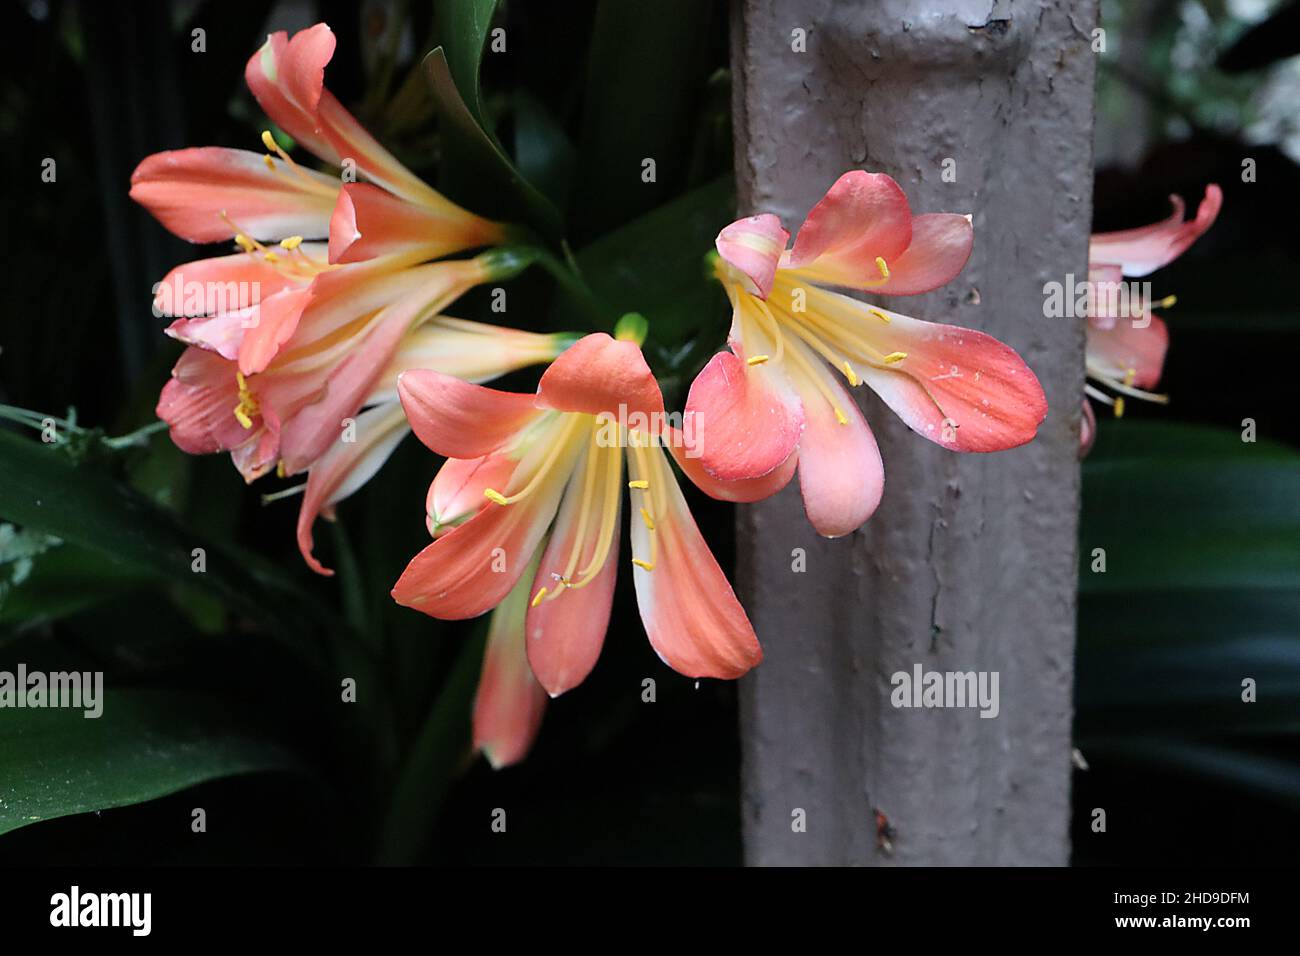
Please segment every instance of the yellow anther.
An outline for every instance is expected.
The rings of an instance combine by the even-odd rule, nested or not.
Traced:
[[[266,261],[273,264],[279,261],[280,257],[273,252],[267,251],[264,255],[265,262]]]
[[[233,410],[233,415],[242,427],[247,430],[253,427],[252,417],[260,412],[260,407],[248,387],[246,377],[236,370],[236,379],[238,390],[239,401]]]
[[[265,164],[270,171],[275,172],[276,169],[273,157],[268,154],[264,154],[263,160]]]
[[[234,241],[240,248],[249,253],[253,252],[256,247],[255,243],[242,233],[237,233],[234,237]]]
[[[879,309],[869,307],[867,311],[874,316],[886,323],[891,323],[891,317]]]
[[[859,384],[860,380],[857,375],[851,364],[846,360],[843,364],[842,369],[850,385],[855,387]]]
[[[654,571],[654,565],[639,558],[633,558],[632,561],[633,564],[646,570],[647,571]]]
[[[538,607],[548,593],[548,587],[542,587],[534,596],[531,602],[531,607],[535,608]]]
[[[288,476],[284,461],[282,459],[277,462],[276,469],[276,473],[277,477],[282,479]]]
[[[895,351],[883,357],[883,362],[888,365],[896,364],[907,358],[907,352]]]
[[[645,507],[640,508],[640,513],[644,523],[648,530],[653,532],[655,529],[655,524],[649,512]]]
[[[1118,419],[1123,417],[1125,408],[1125,402],[1123,397],[1117,396],[1115,399],[1113,409],[1114,417]]]
[[[833,406],[835,415],[838,423],[841,425],[845,425],[849,424],[849,420],[838,406]]]
[[[487,487],[483,492],[485,497],[497,504],[504,506],[510,504],[505,496],[495,490]]]
[[[1124,385],[1127,387],[1132,387],[1134,383],[1136,375],[1136,368],[1128,368],[1125,373],[1124,380]]]
[[[875,263],[882,279],[888,279],[890,275],[890,272],[887,264],[884,258],[876,256]]]
[[[297,248],[303,241],[303,236],[297,235],[283,239],[279,244],[283,249],[291,251]]]
[[[751,357],[746,360],[747,365],[752,366],[756,366],[768,362],[770,357],[764,354],[762,355],[756,355]]]
[[[269,130],[263,130],[261,134],[261,140],[266,148],[273,152],[279,152],[280,148]]]
[[[1158,302],[1154,304],[1161,308],[1169,308],[1174,306],[1177,301],[1177,297],[1171,294],[1158,301]]]
[[[632,480],[628,482],[628,487],[632,489],[645,490],[649,488],[649,483],[647,480],[639,479],[637,480]]]

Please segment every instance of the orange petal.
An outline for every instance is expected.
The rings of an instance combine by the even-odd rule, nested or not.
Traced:
[[[595,468],[591,484],[611,480],[615,481],[620,506],[622,497],[621,450],[589,450],[570,481],[549,544],[539,566],[533,593],[546,586],[549,595],[528,610],[526,628],[528,658],[534,674],[551,697],[556,697],[581,683],[593,669],[602,647],[611,614],[618,560],[618,512],[614,512],[614,538],[596,576],[579,588],[565,587],[562,579],[578,580],[596,554],[602,518],[599,493],[589,502],[585,497],[589,469]],[[618,471],[617,476],[602,471],[612,466]]]
[[[738,220],[725,227],[716,237],[715,246],[720,256],[747,280],[745,284],[749,292],[765,299],[770,292],[775,273],[789,238],[778,217],[771,214],[763,214]]]
[[[486,648],[473,710],[473,744],[476,749],[482,751],[494,769],[500,769],[518,762],[526,756],[537,736],[544,713],[547,695],[532,673],[526,656],[524,624],[534,575],[530,571],[524,574],[503,602],[494,611],[489,622]]]
[[[327,24],[320,23],[295,33],[291,40],[285,30],[270,34],[265,43],[246,63],[245,79],[250,90],[269,117],[282,129],[319,158],[336,165],[340,158],[329,141],[321,132],[316,114],[323,91],[324,69],[334,54],[336,40]]]
[[[1141,320],[1118,319],[1110,329],[1100,329],[1088,324],[1086,334],[1086,356],[1088,369],[1119,380],[1126,380],[1131,370],[1133,378],[1127,383],[1142,389],[1153,389],[1160,380],[1169,340],[1167,325],[1156,315],[1148,313],[1149,324],[1143,325]]]
[[[442,210],[412,203],[370,184],[354,183],[342,186],[330,221],[329,262],[334,263],[359,261],[381,255],[407,250],[419,250],[423,258],[434,259],[469,249],[499,243],[503,238],[502,227],[462,210],[454,216],[442,215]]]
[[[749,366],[731,351],[716,354],[691,384],[685,408],[686,431],[691,443],[690,451],[710,475],[725,482],[760,478],[778,470],[795,450],[803,424],[803,410],[797,396],[780,370],[765,365]]]
[[[906,250],[912,239],[912,215],[904,192],[892,178],[885,174],[853,170],[841,176],[809,213],[797,234],[792,248],[781,264],[784,268],[803,269],[833,277],[834,284],[854,287],[875,285],[881,277],[876,260],[881,257],[888,263]]]
[[[356,491],[374,475],[409,431],[402,409],[397,403],[369,409],[357,416],[354,441],[338,441],[311,467],[297,522],[297,541],[304,560],[315,572],[328,576],[334,574],[314,557],[312,527],[317,516],[322,513],[331,514],[334,505]]]
[[[1168,219],[1148,226],[1120,231],[1094,234],[1091,239],[1089,253],[1090,263],[1120,265],[1125,276],[1142,277],[1171,262],[1183,253],[1213,224],[1222,206],[1222,191],[1217,184],[1209,184],[1206,189],[1194,219],[1187,221],[1183,219],[1185,208],[1182,198],[1175,196],[1169,197],[1174,211]]]
[[[484,493],[486,489],[500,489],[508,486],[510,479],[519,463],[517,459],[504,455],[494,454],[472,459],[447,458],[431,483],[426,499],[426,517],[431,536],[436,538],[463,522],[489,504]]]
[[[799,457],[797,452],[792,454],[776,469],[761,477],[731,481],[720,480],[709,474],[698,457],[694,456],[681,432],[674,428],[670,427],[665,430],[664,439],[672,456],[686,477],[705,494],[715,499],[739,503],[750,503],[765,499],[783,489],[794,476]]]
[[[520,578],[554,516],[565,483],[561,480],[547,481],[527,497],[511,505],[487,507],[461,525],[435,540],[410,562],[391,592],[396,603],[442,619],[463,619],[475,617],[498,605]]]
[[[468,383],[432,370],[411,370],[399,376],[398,391],[402,404],[418,438],[433,451],[448,458],[478,458],[496,451],[521,429],[545,413],[535,408],[533,395],[506,392]]]
[[[654,421],[662,420],[664,408],[660,389],[638,345],[634,342],[616,340],[604,333],[591,333],[572,345],[551,364],[543,374],[539,383],[536,400],[538,406],[562,411],[613,415],[633,427],[637,425],[632,416],[644,417],[647,423],[640,430],[649,431]]]
[[[288,173],[280,160],[275,161],[277,172],[268,168],[261,153],[215,147],[201,147],[158,153],[145,158],[132,174],[130,197],[147,208],[165,227],[178,236],[191,242],[206,243],[231,239],[239,229],[254,239],[270,240],[295,235],[313,238],[326,237],[339,183],[324,175],[300,169],[303,179]]]
[[[759,663],[763,655],[749,620],[698,529],[660,447],[647,450],[651,473],[642,475],[636,466],[636,457],[631,457],[634,479],[649,481],[655,528],[652,532],[642,520],[630,523],[633,552],[639,559],[649,562],[653,554],[653,571],[634,564],[633,575],[640,614],[652,647],[666,664],[688,677],[737,678]]]

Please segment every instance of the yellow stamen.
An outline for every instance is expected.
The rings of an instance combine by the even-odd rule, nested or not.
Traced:
[[[646,570],[647,571],[654,571],[654,565],[639,558],[633,558],[632,561],[633,564]]]
[[[852,366],[846,359],[842,364],[842,369],[851,387],[855,387],[861,382]]]
[[[644,490],[649,488],[649,481],[642,479],[628,481],[628,487],[632,489]]]
[[[1115,418],[1118,419],[1123,417],[1125,406],[1124,398],[1118,395],[1115,399],[1113,409]]]
[[[1156,303],[1157,306],[1163,308],[1171,308],[1177,303],[1177,297],[1171,294],[1165,297]]]
[[[849,420],[838,406],[833,406],[833,409],[838,422],[841,425],[845,425],[849,424]]]
[[[281,240],[280,245],[285,250],[291,251],[299,247],[304,240],[304,236],[296,235]]]
[[[531,607],[535,608],[538,607],[548,593],[548,587],[542,587],[535,595],[531,602]]]
[[[1124,380],[1124,384],[1129,387],[1133,386],[1135,380],[1136,372],[1135,368],[1128,368],[1125,373]]]
[[[258,403],[248,387],[245,377],[242,373],[236,371],[239,401],[233,410],[234,417],[246,431],[253,427],[252,416],[259,414],[260,408]]]
[[[237,233],[234,237],[235,243],[245,252],[250,253],[254,251],[256,247],[255,243],[242,233]]]
[[[746,360],[746,364],[750,366],[755,366],[763,364],[769,361],[770,356],[763,354],[765,355],[758,355],[750,357]]]
[[[277,462],[276,469],[276,476],[282,479],[287,477],[287,470],[284,462],[282,459]]]
[[[275,264],[281,259],[275,252],[267,251],[264,256],[264,258],[268,263]]]
[[[896,351],[884,356],[883,360],[885,364],[890,365],[898,363],[907,358],[907,352]]]
[[[649,512],[645,507],[640,507],[640,513],[647,529],[653,532],[655,529],[655,524]]]
[[[878,318],[887,324],[891,322],[891,319],[889,315],[879,309],[870,307],[867,309],[868,313]]]
[[[880,257],[876,257],[875,262],[882,279],[889,279],[890,273],[887,264],[884,258]]]
[[[506,497],[499,492],[491,488],[484,489],[484,496],[498,505],[505,506],[511,503]]]

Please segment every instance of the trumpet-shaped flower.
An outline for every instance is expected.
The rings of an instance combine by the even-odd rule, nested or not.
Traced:
[[[945,285],[965,267],[974,235],[968,216],[949,214],[912,215],[904,192],[890,176],[853,170],[840,178],[808,215],[789,249],[789,235],[775,215],[758,215],[732,223],[717,235],[714,273],[726,289],[733,311],[728,352],[717,353],[692,384],[686,407],[703,469],[720,480],[751,480],[796,465],[806,512],[818,533],[833,537],[853,531],[873,513],[883,492],[883,468],[876,441],[847,388],[866,383],[915,432],[955,452],[993,452],[1030,442],[1046,413],[1046,399],[1036,378],[1014,350],[982,332],[919,320],[860,302],[826,286],[890,295],[915,295]]]
[[[1151,310],[1151,303],[1139,299],[1136,309],[1130,305],[1129,314],[1120,314],[1114,303],[1122,299],[1132,303],[1133,296],[1092,295],[1086,330],[1086,363],[1088,378],[1097,384],[1085,385],[1085,395],[1111,407],[1117,417],[1123,416],[1125,396],[1164,404],[1168,397],[1151,391],[1158,385],[1170,337],[1165,322]],[[1094,288],[1104,289],[1128,277],[1144,277],[1175,260],[1214,224],[1223,202],[1220,186],[1209,184],[1193,219],[1185,220],[1185,204],[1179,196],[1171,196],[1172,213],[1167,219],[1144,227],[1092,235],[1089,250],[1089,272]],[[1086,397],[1080,438],[1081,453],[1086,454],[1095,438],[1097,419]],[[1155,305],[1171,306],[1175,299],[1170,295]]]
[[[532,583],[525,623],[528,661],[541,684],[553,697],[579,684],[595,666],[609,619],[617,570],[624,488],[631,494],[632,570],[641,616],[653,649],[670,667],[690,677],[736,678],[758,663],[762,653],[749,621],[694,522],[665,453],[665,445],[706,493],[731,500],[758,500],[789,480],[790,470],[780,469],[758,480],[727,485],[711,477],[685,456],[681,433],[667,423],[660,391],[636,343],[596,332],[567,349],[543,374],[536,395],[508,393],[470,384],[434,371],[412,370],[399,377],[399,394],[415,433],[430,448],[448,459],[429,490],[428,523],[436,539],[411,561],[392,591],[397,602],[441,619],[469,619],[498,606],[523,579]],[[535,573],[529,564],[540,554]]]

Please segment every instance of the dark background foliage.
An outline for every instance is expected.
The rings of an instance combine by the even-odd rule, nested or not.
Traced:
[[[49,450],[14,426],[0,441],[0,666],[104,669],[111,702],[103,720],[9,711],[0,720],[0,834],[0,862],[740,862],[738,756],[734,685],[683,680],[659,663],[643,637],[628,579],[621,581],[607,645],[593,677],[550,707],[535,751],[523,766],[498,773],[467,753],[468,711],[481,654],[483,623],[443,624],[393,605],[386,592],[424,540],[423,497],[437,460],[412,439],[317,538],[336,579],[311,576],[292,546],[296,501],[260,501],[288,481],[247,489],[224,457],[192,458],[158,434],[142,445],[110,449],[100,440],[145,426],[178,350],[148,310],[149,288],[173,264],[196,256],[126,198],[130,172],[143,156],[162,149],[209,144],[254,148],[264,119],[242,82],[243,64],[269,31],[327,20],[340,39],[326,82],[404,161],[454,198],[486,213],[524,219],[561,259],[563,236],[595,298],[573,295],[538,268],[509,283],[509,321],[537,329],[606,327],[625,310],[650,318],[648,350],[672,403],[725,334],[726,302],[704,275],[702,257],[732,209],[726,5],[680,0],[501,5],[508,52],[479,58],[486,0],[400,3],[83,3],[31,0],[3,6],[0,114],[5,182],[0,402],[77,420],[64,445]],[[1125,228],[1165,216],[1170,191],[1196,201],[1209,180],[1226,189],[1221,221],[1184,259],[1156,276],[1156,294],[1178,293],[1164,385],[1176,401],[1107,423],[1086,469],[1081,555],[1103,545],[1112,557],[1105,577],[1081,570],[1077,740],[1091,769],[1076,774],[1076,862],[1283,861],[1300,828],[1295,716],[1300,696],[1298,425],[1280,401],[1297,345],[1297,312],[1287,294],[1300,253],[1284,212],[1295,208],[1300,175],[1281,138],[1259,142],[1246,108],[1287,61],[1257,63],[1229,76],[1206,57],[1189,87],[1171,60],[1190,29],[1174,4],[1154,4],[1135,25],[1132,5],[1116,4],[1105,22],[1142,40],[1103,60],[1098,109],[1122,126],[1140,106],[1145,133],[1098,173],[1097,228]],[[421,60],[436,45],[479,131],[449,118]],[[726,568],[731,563],[731,509],[691,493],[698,520]],[[1223,4],[1207,4],[1208,49],[1225,50],[1249,24]],[[457,316],[492,319],[481,293],[456,305]],[[1235,704],[1243,675],[1260,681],[1259,704]],[[190,548],[208,548],[209,573],[190,575]],[[359,703],[340,703],[339,680],[358,679]],[[509,838],[488,828],[495,807],[509,812]],[[1204,112],[1208,103],[1237,104],[1237,122]],[[1091,808],[1107,808],[1109,833],[1090,832]],[[1239,441],[1243,418],[1257,420],[1260,443]],[[1257,182],[1241,182],[1241,157],[1258,159]],[[192,808],[207,810],[208,833],[191,833]],[[43,158],[57,159],[57,183],[39,181]],[[656,158],[656,182],[640,181],[642,158]],[[643,678],[656,678],[658,702],[641,701]],[[191,51],[193,28],[205,30],[206,52]]]

